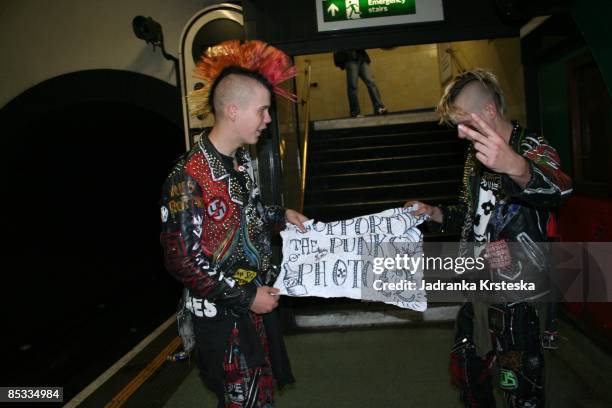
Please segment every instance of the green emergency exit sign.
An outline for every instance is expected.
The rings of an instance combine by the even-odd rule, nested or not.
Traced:
[[[345,21],[356,20],[379,17],[386,17],[411,15],[416,13],[416,0],[323,0],[322,4],[323,18],[324,22]]]

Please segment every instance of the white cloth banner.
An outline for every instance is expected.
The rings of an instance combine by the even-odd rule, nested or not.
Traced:
[[[306,232],[302,233],[290,223],[281,234],[283,241],[283,253],[282,270],[274,286],[281,290],[280,294],[292,296],[343,297],[372,301],[380,301],[401,307],[421,311],[427,309],[426,291],[420,290],[423,274],[421,263],[415,270],[380,266],[384,259],[407,256],[413,258],[422,256],[422,234],[416,226],[425,221],[425,217],[414,217],[406,208],[396,208],[374,214],[357,217],[351,219],[326,223],[310,220],[305,223]],[[403,286],[389,286],[391,282],[395,283],[404,282]]]

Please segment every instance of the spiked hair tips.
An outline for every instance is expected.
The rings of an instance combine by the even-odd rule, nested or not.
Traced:
[[[189,93],[187,98],[189,111],[192,116],[206,116],[213,111],[214,93],[216,86],[224,77],[231,74],[246,75],[258,80],[269,89],[275,93],[294,102],[298,99],[296,95],[280,87],[280,84],[296,75],[296,69],[292,64],[290,58],[282,51],[261,41],[253,40],[241,43],[237,40],[231,40],[219,44],[206,50],[202,56],[194,71],[194,77],[203,81],[202,87]]]

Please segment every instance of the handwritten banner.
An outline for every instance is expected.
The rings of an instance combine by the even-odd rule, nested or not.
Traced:
[[[424,221],[424,217],[415,217],[409,213],[409,209],[397,208],[373,214],[350,219],[325,223],[310,220],[305,223],[306,232],[302,233],[295,226],[288,224],[286,230],[282,231],[283,251],[282,271],[274,286],[280,289],[281,294],[292,296],[343,297],[372,301],[379,301],[415,310],[422,311],[427,308],[426,291],[420,290],[423,274],[422,267],[410,270],[390,268],[383,271],[373,266],[380,263],[381,259],[395,258],[399,256],[418,257],[422,256],[422,234],[417,226]],[[414,282],[405,286],[406,290],[386,290],[391,282]]]

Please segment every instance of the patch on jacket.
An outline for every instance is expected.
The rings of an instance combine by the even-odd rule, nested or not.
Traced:
[[[226,217],[228,213],[228,204],[223,198],[219,197],[214,197],[210,202],[207,207],[207,213],[210,218],[215,222],[222,222]]]
[[[239,285],[244,285],[251,282],[257,276],[257,272],[255,271],[242,268],[238,268],[232,276],[232,278],[236,280],[237,281]]]

